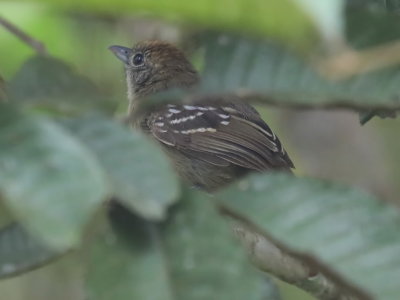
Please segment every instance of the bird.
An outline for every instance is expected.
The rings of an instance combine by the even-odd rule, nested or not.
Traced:
[[[166,103],[155,107],[142,114],[135,115],[131,125],[141,130],[159,143],[171,161],[175,169],[183,180],[196,187],[211,193],[220,189],[251,172],[260,172],[278,170],[290,172],[294,165],[279,139],[261,117],[255,108],[234,94],[220,94],[197,96],[191,103]],[[128,114],[138,110],[148,97],[155,94],[173,89],[194,90],[201,82],[200,75],[181,50],[169,43],[157,40],[150,40],[137,43],[132,48],[116,45],[108,47],[117,58],[123,62],[127,87],[127,95],[129,102]]]

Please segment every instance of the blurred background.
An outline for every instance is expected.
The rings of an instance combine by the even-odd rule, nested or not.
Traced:
[[[295,163],[297,174],[333,180],[361,187],[386,200],[400,203],[399,195],[400,191],[400,120],[374,118],[364,126],[360,125],[357,112],[341,109],[330,110],[314,109],[297,110],[273,106],[263,107],[259,108],[263,116],[283,142]],[[39,41],[43,42],[50,54],[65,61],[80,74],[91,79],[100,89],[103,94],[113,99],[116,111],[124,111],[126,104],[125,82],[122,68],[106,47],[115,44],[130,46],[141,39],[162,39],[181,46],[195,61],[199,51],[187,37],[196,32],[197,28],[188,26],[181,26],[180,22],[150,17],[144,13],[134,14],[107,14],[103,12],[93,13],[70,9],[62,10],[54,9],[51,5],[27,2],[0,2],[0,15]],[[83,300],[85,297],[82,285],[84,273],[80,263],[81,258],[74,255],[68,255],[56,263],[15,278],[0,281],[0,300],[31,300],[70,299]],[[10,33],[0,26],[0,73],[6,81],[11,80],[25,61],[36,53]],[[311,299],[308,295],[288,285],[280,283],[283,299]]]

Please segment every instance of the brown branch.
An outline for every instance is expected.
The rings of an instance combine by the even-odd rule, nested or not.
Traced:
[[[246,218],[227,207],[223,205],[219,205],[219,210],[221,214],[234,221],[233,229],[246,250],[248,251],[250,258],[256,267],[288,283],[296,286],[321,300],[371,300],[372,298],[363,290],[349,283],[336,273],[313,257],[305,254],[295,252],[284,245],[275,239],[267,232],[256,225]]]
[[[400,41],[395,41],[393,42],[369,48],[365,50],[356,50],[349,48],[345,49],[339,54],[325,60],[318,60],[314,61],[318,70],[327,77],[334,79],[344,79],[353,76],[395,65],[400,63]]]
[[[8,21],[4,18],[0,16],[0,23],[4,28],[17,37],[23,42],[30,46],[32,48],[39,54],[44,55],[48,55],[45,45],[41,42],[33,38],[13,24]]]

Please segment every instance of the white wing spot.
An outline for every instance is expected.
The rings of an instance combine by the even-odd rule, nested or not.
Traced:
[[[230,122],[228,121],[221,121],[220,124],[225,125],[229,125]]]
[[[211,106],[204,107],[202,106],[197,106],[187,105],[183,105],[184,109],[189,110],[194,110],[207,111],[211,111],[216,110],[216,108]]]
[[[170,121],[170,124],[177,124],[188,121],[188,120],[192,120],[199,116],[203,115],[205,113],[203,112],[197,112],[196,114],[181,118],[177,119],[174,119]]]
[[[164,122],[155,122],[154,124],[157,126],[161,127],[164,126]]]
[[[218,114],[218,116],[224,119],[227,119],[231,116],[224,114]]]
[[[180,133],[185,134],[192,134],[198,132],[216,132],[216,129],[214,128],[207,128],[201,127],[199,128],[193,129],[180,131]]]
[[[168,111],[173,114],[176,114],[181,113],[181,110],[176,109],[172,108],[169,108]]]
[[[188,105],[184,105],[184,107],[183,105],[184,109],[189,110],[196,110],[200,109],[200,107]]]
[[[182,122],[185,122],[189,120],[194,120],[192,119],[196,118],[197,115],[190,115],[192,116],[185,117],[178,119],[174,119],[170,121],[170,124],[178,124]]]

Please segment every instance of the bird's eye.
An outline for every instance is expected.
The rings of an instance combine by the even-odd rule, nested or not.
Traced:
[[[139,53],[135,54],[132,60],[133,65],[135,66],[139,66],[143,64],[144,60],[144,55],[142,53]]]

